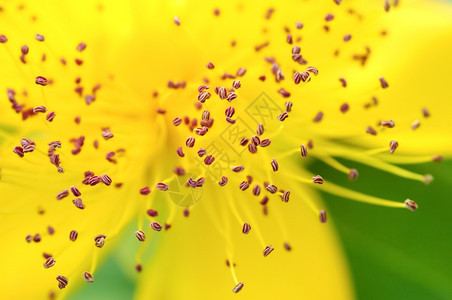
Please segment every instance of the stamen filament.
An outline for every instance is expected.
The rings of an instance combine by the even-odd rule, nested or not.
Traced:
[[[350,169],[343,165],[335,159],[333,157],[329,156],[317,155],[316,157],[335,169],[346,174],[350,173]]]
[[[361,202],[370,204],[383,206],[387,207],[404,208],[405,206],[403,202],[397,202],[376,197],[360,193],[334,184],[330,182],[326,184],[320,185],[315,186],[319,189],[334,195],[338,195],[349,199]]]
[[[96,249],[98,248],[94,249],[94,252],[92,256],[92,260],[90,269],[89,273],[94,274],[94,272],[97,266],[99,251],[101,249]]]
[[[265,243],[256,221],[249,209],[247,205],[247,204],[244,203],[242,206],[243,207],[248,219],[251,221],[252,227],[252,231],[256,232],[257,237],[262,247],[266,247],[266,243]]]
[[[236,275],[234,267],[234,263],[232,259],[232,255],[230,253],[228,254],[229,266],[233,280],[234,280],[235,284],[238,284],[239,283]]]

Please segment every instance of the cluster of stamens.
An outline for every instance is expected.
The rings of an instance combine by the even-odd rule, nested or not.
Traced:
[[[224,72],[218,76],[223,84],[210,87],[208,78],[192,89],[196,111],[196,118],[191,118],[187,115],[176,115],[170,107],[157,108],[157,117],[166,119],[180,138],[170,140],[179,144],[170,151],[177,159],[176,167],[172,166],[173,178],[184,178],[180,188],[185,188],[192,192],[209,187],[209,183],[244,195],[248,193],[256,197],[265,194],[259,202],[264,215],[268,214],[268,203],[272,197],[278,197],[283,204],[299,200],[295,190],[284,187],[291,182],[281,183],[271,177],[286,173],[284,159],[272,151],[276,136],[297,117],[293,101],[287,101],[295,92],[282,88],[274,89],[284,100],[284,108],[279,110],[269,125],[257,121],[251,134],[243,134],[235,141],[235,146],[248,156],[237,156],[241,161],[215,177],[207,175],[216,165],[221,158],[205,145],[209,141],[216,141],[220,139],[215,130],[219,127],[228,129],[238,124],[242,116],[242,104],[245,100],[240,95],[247,86],[247,68],[241,67],[235,72]],[[285,39],[292,49],[288,55],[300,70],[293,70],[292,80],[287,80],[297,88],[316,80],[320,72],[316,67],[308,66],[308,62],[302,55],[301,47],[293,44],[301,42],[301,37],[287,29]],[[21,113],[23,122],[32,117],[45,118],[45,124],[51,126],[58,122],[62,113],[55,122],[56,112],[50,111],[43,105],[28,107],[17,100],[16,91],[8,88],[7,96],[15,113]],[[323,155],[313,149],[313,139],[303,141],[300,139],[295,150],[304,162],[312,157],[323,159],[334,168],[346,173],[350,180],[357,180],[358,170],[344,166],[329,154]],[[81,197],[82,193],[74,184],[56,194],[56,200],[61,201],[73,194],[72,203],[79,213],[90,209],[88,197],[85,204]],[[85,190],[102,183],[102,189],[111,186],[113,182],[110,176],[105,173],[98,175],[91,171],[83,172],[82,188],[85,198]],[[81,77],[76,76],[74,92],[88,105],[94,104],[101,85],[97,84],[89,90],[81,85]],[[58,173],[64,173],[59,151],[62,147],[61,141],[51,141],[48,145],[46,156],[57,169]],[[19,146],[13,147],[13,152],[25,160],[30,155],[38,155],[37,146],[32,139],[22,138]],[[93,145],[96,150],[100,149],[99,142],[114,142],[122,133],[108,127],[99,127]],[[377,136],[380,130],[390,130],[396,126],[395,120],[384,120],[360,129],[363,135]],[[274,57],[265,57],[265,61],[270,65],[271,78],[277,85],[286,80],[283,69]],[[71,155],[80,157],[86,152],[85,135],[74,134],[68,141],[71,145]],[[113,168],[119,164],[126,148],[122,148],[102,154],[102,162]],[[330,179],[326,176],[327,181],[320,175],[311,176],[295,179],[320,189],[329,187]],[[171,180],[159,178],[150,187],[171,196],[175,189]],[[246,222],[239,215],[240,225],[236,230],[247,236],[253,236],[259,227],[257,224]],[[168,80],[166,87],[173,92],[194,87],[189,82]],[[413,211],[419,207],[410,199],[398,204],[380,199],[382,205],[406,208]],[[171,227],[170,221],[159,223],[153,219],[148,223],[153,235]],[[33,84],[44,90],[54,84],[52,79],[41,76],[35,76]],[[24,64],[28,64],[30,48],[24,44],[20,49],[20,61]],[[106,244],[107,234],[94,235],[94,247],[101,248]],[[135,190],[136,196],[144,199],[151,194],[151,188],[146,186]],[[139,242],[146,244],[146,233],[141,226],[133,233]],[[316,218],[321,223],[327,223],[327,215],[324,209],[315,208]],[[26,243],[41,242],[41,233],[26,235]],[[59,289],[65,288],[69,282],[67,277],[58,274],[57,279]],[[57,261],[49,254],[42,266],[46,269],[53,267]],[[308,120],[313,123],[320,123],[324,118],[324,112],[316,110],[317,114]],[[364,65],[371,50],[366,48],[366,54],[357,54],[353,57]],[[156,210],[148,208],[141,213],[151,219],[160,216]],[[394,154],[399,145],[398,141],[392,139],[389,143],[389,153]],[[380,77],[375,81],[384,90],[390,86],[384,77]],[[264,244],[263,256],[267,257],[276,249],[272,246]],[[72,229],[69,233],[69,241],[76,242],[79,235],[78,231]],[[345,78],[336,78],[335,83],[343,88],[347,88],[348,82]],[[254,46],[256,54],[270,45],[270,41]],[[216,72],[216,66],[212,62],[208,62],[203,69],[208,72]],[[350,105],[345,102],[340,105],[339,110],[343,115],[350,110]],[[238,294],[244,286],[244,282],[239,282],[234,278],[236,282],[233,292]],[[95,280],[93,275],[86,271],[82,276],[85,281],[91,283]],[[74,49],[79,53],[85,51],[87,44],[81,41]],[[326,14],[322,21],[332,24],[335,18],[333,14]],[[372,97],[372,101],[363,106],[367,108],[379,105],[376,97]],[[257,158],[263,163],[258,166],[249,165],[248,160]],[[421,121],[417,119],[411,123],[411,130],[420,128]],[[38,32],[34,40],[45,44],[46,38]],[[421,112],[424,118],[430,117],[430,112],[424,107]],[[298,20],[295,25],[296,30],[304,29],[304,24]],[[184,205],[183,215],[187,218],[190,214],[189,207]],[[344,42],[350,42],[352,34],[345,34],[342,38]],[[0,34],[0,43],[5,44],[9,41],[6,36]],[[263,82],[270,81],[263,73],[257,79]],[[172,20],[176,26],[183,26],[177,16]],[[75,64],[80,67],[85,61],[75,57]],[[269,9],[265,18],[270,19],[275,10]],[[427,183],[432,180],[432,176],[424,176],[422,180]],[[293,249],[286,241],[283,246],[286,251]],[[75,124],[80,124],[82,118],[78,115],[74,120]],[[390,3],[386,0],[383,8],[389,11]],[[232,269],[236,265],[228,260],[226,265]],[[54,227],[48,226],[48,234],[53,235]],[[142,271],[142,265],[138,262],[135,270]],[[434,156],[432,161],[440,161],[442,156]],[[216,8],[214,15],[219,17],[220,11]],[[328,32],[331,25],[325,25],[324,29]],[[62,58],[61,63],[65,66],[68,62]],[[341,0],[333,0],[337,5],[341,4]],[[119,187],[123,184],[115,182],[114,186]],[[383,151],[388,152],[388,143]],[[44,53],[42,61],[47,60]],[[281,127],[275,129],[274,123]],[[236,42],[232,41],[231,46],[235,46]],[[156,91],[153,97],[159,97]]]

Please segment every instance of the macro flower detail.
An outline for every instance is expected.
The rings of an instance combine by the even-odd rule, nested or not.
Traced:
[[[188,298],[198,296],[200,282],[186,270],[198,270],[206,279],[219,278],[203,292],[236,293],[290,298],[290,294],[301,291],[297,282],[304,281],[305,296],[345,299],[353,298],[349,276],[331,224],[334,218],[316,192],[324,192],[368,204],[417,211],[417,199],[407,191],[406,199],[388,199],[358,191],[361,164],[427,185],[434,176],[412,172],[400,165],[442,160],[452,141],[438,142],[449,135],[441,123],[441,86],[429,78],[419,78],[414,54],[401,61],[409,45],[428,44],[428,40],[412,38],[406,46],[400,38],[406,31],[414,35],[421,25],[408,25],[414,17],[434,20],[439,8],[424,11],[422,5],[387,1],[372,3],[329,1],[325,3],[290,1],[282,3],[234,1],[217,5],[197,1],[143,1],[142,5],[109,1],[67,3],[68,7],[56,1],[35,5],[10,1],[1,5],[1,18],[0,51],[2,66],[7,76],[2,82],[3,95],[0,126],[0,184],[2,191],[2,222],[9,227],[0,236],[12,248],[0,250],[4,257],[20,258],[5,263],[9,273],[5,294],[12,297],[25,269],[36,287],[24,292],[26,296],[65,295],[80,282],[94,283],[99,260],[118,245],[120,235],[133,238],[130,268],[140,273],[139,297],[181,298],[175,291],[161,290],[177,275],[171,284]],[[329,289],[314,289],[320,276],[328,283]],[[335,184],[337,172],[351,185]],[[329,171],[316,170],[315,162],[323,162]],[[70,14],[71,26],[61,13],[62,9]],[[44,262],[41,253],[53,253]],[[258,275],[248,271],[259,265]]]

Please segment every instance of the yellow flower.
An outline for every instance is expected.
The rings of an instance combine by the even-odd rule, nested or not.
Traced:
[[[245,297],[353,299],[353,290],[344,258],[316,189],[372,204],[415,210],[417,203],[403,199],[390,200],[360,193],[334,184],[328,174],[311,173],[306,166],[317,158],[359,183],[358,172],[352,165],[357,162],[427,184],[434,177],[411,172],[396,165],[424,162],[450,154],[452,143],[448,82],[450,65],[448,44],[452,34],[451,5],[414,0],[397,6],[395,1],[310,1],[237,1],[232,2],[178,1],[76,1],[5,2],[0,10],[2,87],[9,101],[1,101],[0,120],[1,214],[2,298],[62,296],[84,281],[95,283],[98,257],[113,247],[121,232],[134,238],[134,248],[140,246],[129,267],[142,269],[138,297],[164,299],[232,298],[232,289]],[[141,261],[147,247],[154,251],[150,262]],[[126,225],[137,219],[137,229],[126,233]]]

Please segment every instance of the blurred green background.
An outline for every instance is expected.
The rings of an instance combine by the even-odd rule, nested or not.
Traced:
[[[422,174],[431,173],[435,179],[429,186],[418,182],[399,178],[389,174],[351,162],[343,161],[346,165],[360,170],[358,181],[350,182],[346,176],[319,162],[310,167],[320,174],[326,174],[338,184],[366,193],[403,202],[407,198],[415,200],[419,206],[418,211],[412,212],[407,209],[396,209],[364,204],[327,194],[322,195],[327,208],[329,222],[333,222],[347,258],[355,286],[356,294],[359,299],[452,299],[452,219],[450,215],[452,208],[451,196],[452,176],[452,160],[406,167],[411,170]],[[133,276],[129,276],[132,270],[124,270],[121,253],[128,250],[120,249],[115,253],[111,253],[96,273],[96,284],[85,284],[69,298],[73,300],[104,299],[133,299],[135,286]]]

